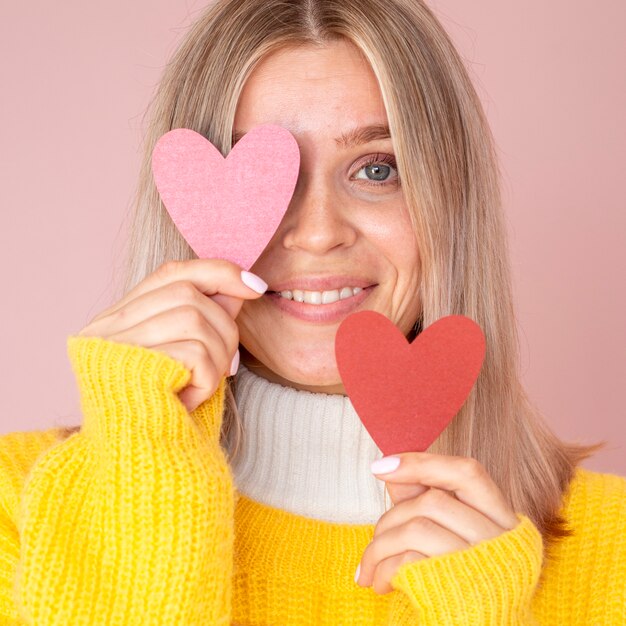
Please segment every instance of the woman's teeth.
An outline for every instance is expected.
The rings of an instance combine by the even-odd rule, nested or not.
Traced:
[[[319,291],[293,290],[288,290],[279,292],[280,296],[287,299],[312,304],[326,304],[335,302],[339,300],[351,297],[362,291],[361,287],[345,287],[340,290]]]

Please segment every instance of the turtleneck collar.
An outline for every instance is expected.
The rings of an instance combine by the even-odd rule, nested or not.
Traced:
[[[254,373],[241,363],[237,375],[234,394],[243,425],[241,448],[231,464],[236,485],[239,492],[254,500],[304,516],[337,523],[374,524],[391,505],[382,480],[375,478],[370,469],[371,462],[383,456],[360,420],[348,396],[305,391],[275,383]]]

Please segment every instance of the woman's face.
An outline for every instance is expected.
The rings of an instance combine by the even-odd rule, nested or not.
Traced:
[[[309,391],[346,394],[336,366],[334,343],[338,325],[350,312],[373,309],[391,319],[407,336],[422,309],[417,297],[421,262],[396,171],[392,142],[387,133],[367,131],[348,141],[354,129],[387,126],[387,117],[375,75],[356,47],[342,40],[323,48],[309,46],[278,52],[265,58],[248,78],[236,110],[234,133],[244,133],[261,124],[277,124],[289,130],[296,137],[300,152],[300,169],[293,197],[276,233],[251,269],[269,284],[267,293],[256,300],[246,300],[236,320],[240,333],[241,361],[258,374],[274,382]],[[338,290],[340,296],[349,294],[345,287],[363,286],[361,292],[334,303],[317,304],[321,292]],[[287,291],[304,290],[305,302],[289,301],[273,291]]]

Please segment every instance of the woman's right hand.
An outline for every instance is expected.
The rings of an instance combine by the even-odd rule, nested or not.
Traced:
[[[239,333],[235,320],[245,299],[257,298],[265,292],[267,285],[254,274],[242,270],[240,266],[224,259],[195,259],[183,261],[167,261],[133,288],[118,302],[95,317],[77,334],[81,336],[97,336],[105,339],[142,346],[163,352],[180,361],[190,370],[192,375],[188,385],[177,394],[190,413],[214,393],[224,375],[234,375],[239,362]],[[261,291],[257,291],[242,281],[245,279]]]

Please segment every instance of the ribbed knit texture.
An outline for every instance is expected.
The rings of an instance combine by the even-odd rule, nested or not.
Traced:
[[[176,395],[192,375],[183,364],[156,350],[101,339],[69,336],[68,352],[80,391],[83,420],[82,431],[62,440],[57,429],[0,436],[0,624],[64,625],[157,625],[312,626],[505,625],[510,624],[617,625],[626,623],[626,478],[579,468],[563,500],[562,510],[576,534],[556,546],[538,584],[543,550],[541,536],[529,518],[520,513],[518,527],[463,550],[402,565],[392,579],[393,591],[383,596],[353,583],[354,571],[374,532],[374,524],[345,524],[304,517],[236,493],[233,473],[219,444],[226,380],[207,401],[189,415]]]
[[[241,364],[237,374],[235,396],[244,431],[241,448],[231,465],[238,491],[254,500],[307,517],[329,521],[356,524],[376,523],[382,514],[393,505],[385,490],[385,483],[370,473],[371,462],[384,456],[363,425],[348,396],[337,394],[315,393],[286,386],[267,380]]]

